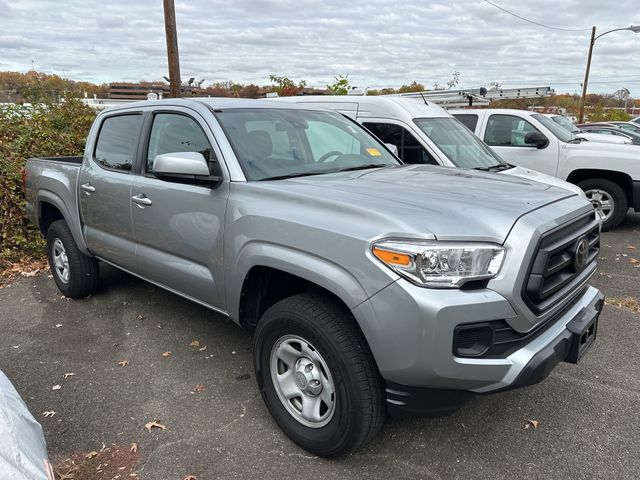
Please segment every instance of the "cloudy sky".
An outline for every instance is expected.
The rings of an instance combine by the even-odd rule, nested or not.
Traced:
[[[552,85],[557,91],[578,92],[582,81],[591,26],[596,25],[599,32],[640,23],[640,0],[618,0],[614,3],[600,0],[491,0],[495,3],[535,22],[573,31],[546,28],[525,22],[498,9],[483,0],[407,0],[399,2],[374,0],[294,0],[175,0],[182,76],[206,78],[205,86],[213,81],[267,84],[270,72],[306,80],[309,86],[325,86],[338,74],[348,74],[352,85],[373,87],[396,86],[416,80],[431,88],[434,82],[445,83],[453,71],[459,71],[463,87],[477,87],[499,80],[505,87]],[[162,0],[67,0],[55,3],[49,0],[0,0],[0,70],[27,71],[34,65],[37,70],[95,82],[155,80],[167,74]],[[640,94],[640,34],[622,30],[597,40],[590,78],[590,91],[610,92],[626,86],[637,98]]]

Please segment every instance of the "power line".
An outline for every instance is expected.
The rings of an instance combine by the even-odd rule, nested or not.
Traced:
[[[587,31],[591,30],[590,28],[584,29],[570,29],[552,26],[547,25],[528,19],[510,11],[488,0],[482,0],[485,2],[500,10],[517,18],[532,24],[546,28],[562,31],[573,32]]]

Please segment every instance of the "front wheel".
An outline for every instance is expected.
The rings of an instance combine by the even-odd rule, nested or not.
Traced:
[[[50,225],[47,231],[47,251],[48,259],[54,280],[60,291],[69,298],[80,298],[88,296],[96,290],[98,283],[99,267],[96,259],[85,255],[79,250],[68,226],[64,220],[57,220]]]
[[[384,422],[383,384],[372,355],[364,338],[347,309],[331,298],[320,295],[300,294],[282,300],[268,309],[260,320],[254,338],[254,364],[261,393],[268,409],[280,427],[292,440],[303,448],[319,456],[328,457],[343,455],[360,447],[376,434]]]
[[[628,202],[626,194],[620,185],[610,180],[602,178],[595,178],[582,181],[577,185],[584,190],[588,200],[593,204],[595,209],[601,212],[603,222],[602,226],[603,230],[610,230],[616,227],[625,219],[628,209]]]

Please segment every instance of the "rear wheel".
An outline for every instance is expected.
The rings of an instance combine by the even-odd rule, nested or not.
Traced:
[[[328,457],[345,454],[361,446],[376,434],[384,421],[383,384],[372,355],[363,336],[349,312],[338,302],[322,295],[300,294],[280,301],[268,309],[260,320],[254,338],[254,364],[261,393],[268,409],[280,427],[292,440],[303,448],[317,455]]]
[[[49,263],[55,283],[63,294],[70,298],[80,298],[88,296],[96,290],[98,283],[99,267],[96,259],[85,255],[79,250],[68,226],[64,220],[57,220],[51,224],[47,232],[47,251]]]
[[[609,230],[615,228],[625,219],[628,209],[628,201],[625,193],[621,186],[611,180],[600,178],[595,178],[582,181],[578,185],[584,190],[587,198],[591,201],[595,208],[601,212],[603,219],[603,230]]]

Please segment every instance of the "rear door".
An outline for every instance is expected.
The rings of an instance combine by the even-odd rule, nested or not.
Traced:
[[[84,234],[88,248],[96,256],[129,270],[133,270],[135,266],[135,241],[131,221],[130,196],[132,172],[136,161],[143,119],[142,112],[137,113],[115,114],[103,117],[93,143],[87,147],[79,179],[79,202]]]
[[[215,168],[214,163],[221,158],[213,135],[201,116],[189,108],[171,107],[170,109],[153,112],[147,121],[142,150],[141,174],[133,177],[131,195],[132,220],[137,246],[137,272],[146,278],[165,287],[220,310],[225,310],[223,298],[223,259],[222,240],[224,220],[229,187],[228,180],[215,187],[180,183],[157,179],[153,173],[153,163],[156,156],[164,153],[187,152],[200,152],[209,160],[210,168]]]

